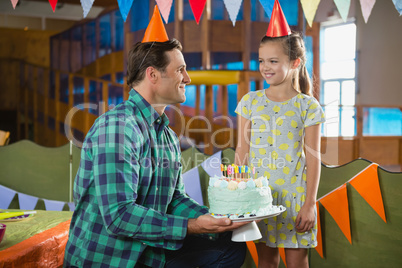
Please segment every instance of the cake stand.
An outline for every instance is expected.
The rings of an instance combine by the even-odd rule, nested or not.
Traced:
[[[255,220],[259,220],[274,217],[279,215],[286,210],[286,208],[282,206],[277,206],[273,213],[268,214],[266,215],[251,217],[242,218],[236,219],[232,219],[233,222],[251,221],[250,223],[242,226],[237,229],[233,230],[232,236],[231,240],[235,242],[243,242],[257,240],[261,238],[262,238],[262,236],[256,223]]]

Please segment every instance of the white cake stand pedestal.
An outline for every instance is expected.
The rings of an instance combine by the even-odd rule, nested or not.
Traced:
[[[231,240],[235,242],[241,242],[257,240],[261,238],[262,238],[262,236],[257,225],[255,221],[254,221],[242,226],[237,229],[233,230],[232,236]]]
[[[243,242],[256,240],[262,238],[262,236],[256,223],[255,220],[262,220],[262,219],[274,217],[279,215],[286,210],[286,208],[280,205],[275,207],[274,208],[272,213],[266,215],[260,216],[235,219],[232,219],[233,222],[247,221],[251,221],[250,223],[242,226],[237,229],[233,230],[232,234],[232,238],[231,240],[235,242]]]

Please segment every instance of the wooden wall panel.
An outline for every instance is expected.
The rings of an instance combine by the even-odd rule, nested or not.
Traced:
[[[60,61],[60,70],[62,71],[69,72],[70,70],[70,63],[71,55],[69,54],[70,52],[70,41],[68,40],[62,40],[60,44],[59,56],[58,54],[57,56]]]
[[[66,117],[70,110],[70,108],[68,104],[61,102],[59,104],[59,116],[60,120],[64,123]]]
[[[351,139],[347,139],[327,137],[321,137],[321,159],[324,164],[331,165],[341,165],[349,162],[353,160],[354,146],[355,140]]]
[[[341,139],[339,143],[339,158],[338,156],[339,164],[341,165],[345,164],[355,159],[353,154],[354,152],[354,143],[357,142],[357,141],[353,139],[343,140]]]
[[[71,44],[70,54],[71,52],[71,58],[69,59],[70,61],[71,72],[75,72],[79,71],[82,67],[82,42],[80,41],[71,41],[70,46]]]
[[[145,30],[144,28],[143,30],[139,30],[136,32],[132,32],[127,35],[131,36],[127,39],[127,43],[126,43],[128,50],[135,44],[138,42],[141,42],[144,36]]]
[[[243,21],[236,21],[236,27],[233,27],[232,21],[219,21],[209,21],[210,39],[211,40],[210,45],[210,52],[241,52],[243,48],[242,42],[244,42],[242,32],[242,27]]]
[[[45,112],[45,97],[43,95],[39,94],[37,96],[37,105],[38,111],[39,111],[44,114]]]
[[[268,23],[264,22],[255,22],[255,21],[251,23],[252,25],[251,29],[251,33],[250,48],[251,52],[258,52],[260,41],[265,34],[266,34],[268,27]]]
[[[84,133],[86,133],[85,119],[87,111],[77,110],[76,111],[74,114],[71,115],[73,116],[71,119],[71,127],[75,128]]]
[[[20,79],[20,67],[19,62],[5,60],[7,61],[2,61],[2,64],[0,64],[0,110],[13,110],[17,109],[18,96],[17,91],[19,87]]]
[[[28,100],[28,107],[29,109],[33,109],[34,92],[30,90],[29,89],[27,94]]]
[[[0,39],[0,58],[7,58],[18,59],[22,60],[26,62],[45,67],[49,67],[50,63],[50,36],[51,36],[57,33],[53,31],[40,31],[32,30],[26,31],[18,29],[10,29],[0,28],[0,36],[3,36]]]
[[[98,59],[97,61],[90,64],[83,68],[79,71],[80,74],[84,74],[88,76],[95,77],[101,77],[108,74],[112,74],[116,72],[123,72],[124,70],[123,61],[124,63],[124,55],[123,51],[117,51],[119,52],[114,52],[106,55],[103,57]]]
[[[48,99],[48,114],[53,117],[55,116],[56,112],[56,108],[54,99]]]
[[[383,165],[392,165],[399,164],[399,143],[400,137],[375,137],[371,138],[365,137],[360,140],[360,157],[364,158],[377,163],[381,163]]]
[[[170,39],[176,36],[174,36],[175,30],[175,23],[168,23],[170,24],[165,24],[165,28],[168,36],[169,38]]]
[[[194,21],[183,21],[183,40],[180,40],[183,46],[183,52],[201,52],[201,42],[200,38],[201,34],[201,27],[197,26],[196,22]]]
[[[87,128],[84,132],[84,135],[86,135],[90,128],[91,128],[95,121],[98,117],[98,115],[90,114],[88,114],[88,123]]]

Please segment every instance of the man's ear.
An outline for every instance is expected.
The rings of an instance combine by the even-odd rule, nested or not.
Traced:
[[[299,66],[301,62],[301,59],[299,58],[295,59],[293,62],[292,69],[297,69]]]
[[[146,69],[146,78],[152,83],[156,83],[156,82],[158,78],[158,73],[156,69],[154,67],[150,66]]]

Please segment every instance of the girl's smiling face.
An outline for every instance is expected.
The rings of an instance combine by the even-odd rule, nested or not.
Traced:
[[[287,79],[291,80],[291,74],[293,70],[291,69],[292,64],[289,60],[289,56],[284,53],[284,49],[281,42],[272,41],[262,44],[259,49],[259,69],[261,74],[264,78],[268,84],[272,86],[279,85],[286,81]]]

